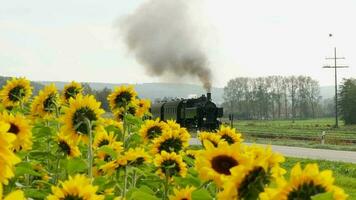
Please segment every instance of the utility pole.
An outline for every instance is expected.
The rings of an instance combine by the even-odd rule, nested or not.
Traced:
[[[338,90],[337,79],[337,69],[340,68],[348,68],[348,66],[343,66],[339,65],[338,67],[337,62],[337,60],[342,59],[346,59],[343,57],[337,57],[337,54],[336,47],[334,47],[334,57],[326,58],[328,60],[334,60],[334,65],[332,66],[325,66],[322,68],[332,68],[334,69],[335,81],[335,128],[336,128],[340,127],[338,125],[338,93],[337,88]],[[330,35],[331,37],[331,34]]]

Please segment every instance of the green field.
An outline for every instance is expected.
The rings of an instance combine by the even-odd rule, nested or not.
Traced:
[[[356,164],[337,162],[318,160],[305,159],[293,158],[288,157],[285,162],[282,166],[290,172],[290,169],[298,162],[300,162],[302,166],[304,166],[308,163],[318,163],[320,170],[324,170],[329,169],[333,171],[333,175],[335,179],[335,185],[336,185],[344,189],[347,194],[350,195],[349,199],[352,200],[356,200]],[[289,175],[288,173],[287,176]]]
[[[245,138],[254,140],[260,138],[268,139],[269,138],[274,141],[282,140],[282,144],[284,140],[291,141],[301,141],[301,143],[309,142],[315,144],[320,144],[320,138],[323,131],[327,134],[325,140],[326,144],[337,145],[348,145],[356,141],[356,125],[346,126],[340,121],[340,128],[334,128],[334,118],[323,118],[321,119],[297,120],[294,123],[290,120],[238,120],[234,123],[234,127],[243,134]]]

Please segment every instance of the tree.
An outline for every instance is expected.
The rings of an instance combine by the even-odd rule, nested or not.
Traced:
[[[348,125],[351,124],[356,124],[356,79],[344,79],[343,83],[340,87],[340,96],[338,104],[339,104],[340,108],[340,112],[342,120]]]

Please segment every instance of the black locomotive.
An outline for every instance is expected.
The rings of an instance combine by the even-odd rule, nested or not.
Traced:
[[[187,128],[191,130],[214,130],[218,128],[221,123],[219,119],[223,116],[223,108],[216,107],[216,104],[211,101],[211,93],[207,93],[207,96],[203,95],[198,98],[187,99],[173,100],[172,101],[156,103],[151,106],[151,112],[154,119],[159,118],[164,121],[169,120],[174,120],[182,126]]]

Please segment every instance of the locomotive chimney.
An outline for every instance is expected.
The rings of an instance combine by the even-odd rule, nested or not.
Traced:
[[[213,100],[211,98],[211,92],[209,92],[208,91],[207,96],[208,101],[209,101]]]

